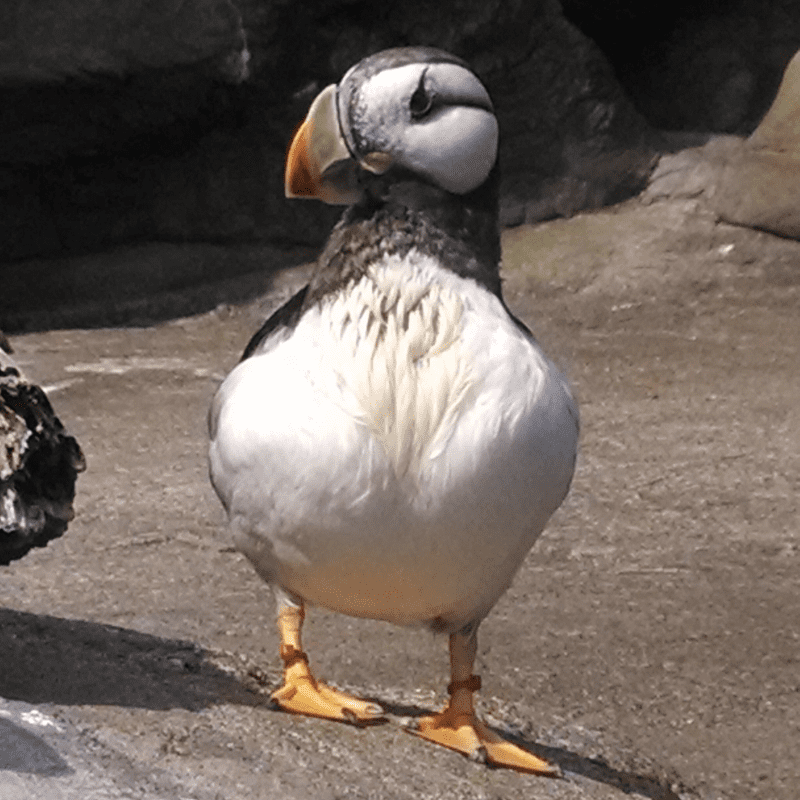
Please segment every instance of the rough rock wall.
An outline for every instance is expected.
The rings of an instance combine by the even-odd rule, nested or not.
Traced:
[[[86,78],[92,75],[126,75],[142,69],[155,69],[194,64],[207,60],[216,62],[216,69],[236,79],[240,74],[239,56],[245,43],[241,15],[231,0],[187,0],[183,2],[150,2],[138,0],[47,0],[38,3],[27,0],[4,0],[0,14],[0,81],[5,84],[51,83],[73,77]]]
[[[750,134],[768,109],[788,61],[800,47],[800,8],[796,0],[674,0],[667,2],[644,3],[633,0],[610,0],[601,4],[593,0],[561,0],[566,16],[599,45],[611,62],[619,81],[638,109],[654,127],[672,130]]]
[[[287,204],[281,195],[285,146],[317,88],[337,79],[358,58],[384,47],[414,43],[440,46],[468,58],[491,88],[501,121],[505,221],[511,223],[569,213],[619,199],[641,187],[653,162],[650,130],[623,95],[600,51],[564,19],[557,0],[449,0],[436,5],[413,0],[384,4],[338,0],[314,0],[301,4],[278,0],[72,0],[7,0],[0,12],[0,261],[91,252],[122,243],[153,241],[319,243],[336,213],[313,204]]]

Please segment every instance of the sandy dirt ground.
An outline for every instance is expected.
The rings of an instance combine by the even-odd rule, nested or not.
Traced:
[[[13,337],[18,362],[49,390],[60,417],[83,445],[89,469],[78,481],[77,516],[64,537],[0,572],[0,796],[1,800],[127,798],[222,800],[245,798],[531,798],[617,800],[625,795],[666,800],[749,798],[792,800],[800,784],[800,357],[800,243],[719,223],[694,202],[628,203],[618,207],[505,233],[506,297],[568,374],[581,401],[582,447],[573,491],[522,567],[512,588],[482,625],[477,670],[483,677],[481,708],[490,724],[563,767],[563,781],[486,768],[405,734],[400,722],[444,702],[447,671],[446,641],[429,633],[311,611],[305,641],[319,676],[383,703],[389,722],[364,729],[271,711],[264,694],[279,680],[279,663],[271,593],[226,540],[221,510],[206,478],[205,412],[211,396],[264,314],[302,279],[301,270],[264,278],[264,295],[259,301],[143,328],[50,331]]]

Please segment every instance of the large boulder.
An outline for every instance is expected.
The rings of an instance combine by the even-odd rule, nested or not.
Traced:
[[[248,74],[248,54],[241,16],[230,0],[187,0],[183,2],[132,0],[4,0],[0,19],[0,259],[91,250],[113,242],[145,236],[154,228],[144,220],[157,212],[160,184],[153,176],[159,161],[170,164],[172,155],[218,127],[218,87],[239,84]]]
[[[790,238],[800,238],[800,51],[790,61],[773,104],[756,130],[745,140],[729,145],[722,158],[718,158],[719,168],[712,200],[715,209],[721,218],[729,222],[767,230]]]
[[[403,0],[382,6],[338,0],[310,0],[302,5],[281,0],[53,0],[7,0],[0,15],[0,261],[91,252],[123,243],[148,241],[313,244],[321,241],[334,213],[315,204],[287,204],[281,195],[285,146],[315,92],[363,56],[384,47],[414,43],[438,46],[470,59],[494,95],[503,130],[504,220],[510,223],[551,217],[617,200],[641,188],[654,159],[651,131],[625,98],[601,52],[563,17],[558,0],[446,0],[440,4]]]

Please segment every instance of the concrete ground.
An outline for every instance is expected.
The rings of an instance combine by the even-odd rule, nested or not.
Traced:
[[[583,421],[582,447],[573,491],[528,558],[511,589],[482,626],[477,670],[483,676],[482,709],[489,723],[562,766],[566,778],[555,780],[487,768],[405,734],[401,721],[444,702],[447,673],[446,642],[430,634],[311,610],[305,641],[319,676],[383,703],[388,723],[364,729],[273,712],[264,697],[280,675],[271,592],[226,541],[222,514],[206,476],[205,412],[212,394],[264,314],[302,279],[302,269],[265,277],[260,301],[142,328],[52,330],[13,337],[18,363],[47,388],[62,420],[81,442],[89,467],[78,483],[77,515],[66,536],[0,572],[0,734],[0,800],[318,798],[532,798],[618,800],[625,795],[660,799],[796,798],[800,777],[800,401],[800,243],[718,223],[696,203],[669,201],[646,206],[634,200],[621,206],[505,233],[506,298],[569,375],[580,399]]]

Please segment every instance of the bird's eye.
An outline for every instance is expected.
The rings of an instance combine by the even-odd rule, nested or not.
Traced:
[[[433,97],[425,90],[424,81],[425,76],[424,72],[420,79],[419,85],[411,96],[409,106],[411,112],[412,118],[419,119],[427,115],[431,110],[433,103]]]

